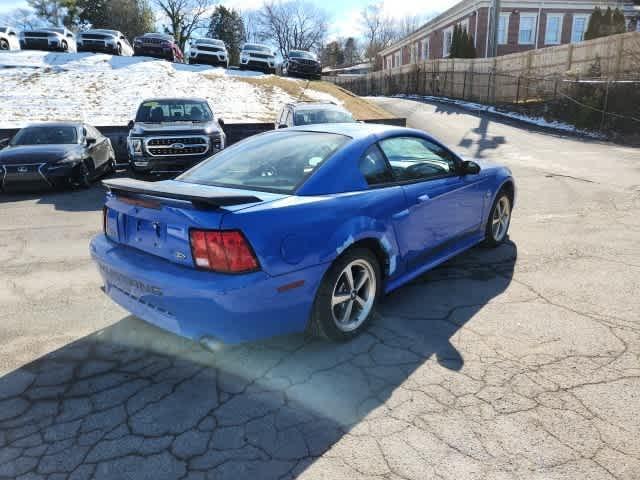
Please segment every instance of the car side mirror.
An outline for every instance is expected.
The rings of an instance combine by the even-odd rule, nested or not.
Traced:
[[[476,162],[472,161],[463,161],[461,171],[463,175],[472,175],[480,173],[481,168],[480,167]]]
[[[133,128],[135,124],[136,123],[132,120],[130,120],[127,125],[127,126],[129,130],[133,129]]]
[[[288,128],[288,125],[286,124],[279,124],[278,128],[280,129],[287,128]]]
[[[218,123],[222,129],[225,125],[225,121],[223,119],[219,118],[218,121]]]
[[[92,137],[87,137],[86,140],[87,145],[91,145],[96,143],[97,139]]]
[[[4,139],[0,139],[0,149],[7,147],[9,145],[11,138],[2,138]]]

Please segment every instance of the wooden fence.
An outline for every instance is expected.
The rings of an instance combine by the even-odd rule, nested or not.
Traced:
[[[578,43],[527,51],[493,58],[469,59],[434,59],[355,77],[324,77],[328,80],[359,95],[385,95],[406,94],[444,96],[486,103],[522,103],[547,100],[563,94],[571,87],[570,82],[592,76],[613,81],[629,78],[640,79],[640,32],[631,32]]]

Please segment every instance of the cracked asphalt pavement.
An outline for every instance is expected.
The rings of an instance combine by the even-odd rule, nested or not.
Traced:
[[[394,99],[377,99],[387,109],[409,118],[409,125],[426,129],[461,153],[502,161],[513,169],[520,189],[508,243],[496,250],[473,249],[388,296],[379,307],[372,329],[351,343],[336,345],[297,336],[283,337],[211,353],[133,318],[105,297],[88,252],[88,239],[101,228],[102,190],[4,196],[0,203],[0,479],[290,479],[598,479],[639,479],[640,466],[640,150],[530,130],[452,108]]]

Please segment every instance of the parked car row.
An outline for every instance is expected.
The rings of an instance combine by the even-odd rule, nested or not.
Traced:
[[[134,119],[128,123],[127,150],[129,171],[135,178],[157,178],[178,175],[227,147],[227,139],[224,129],[224,121],[216,115],[207,100],[199,98],[150,98],[140,103]],[[0,150],[0,190],[8,190],[39,187],[88,187],[93,180],[106,173],[113,171],[116,165],[116,157],[111,141],[94,127],[83,123],[65,123],[36,124],[23,128],[11,140],[5,140],[6,148]],[[331,102],[308,102],[300,101],[285,104],[274,121],[274,130],[306,125],[327,123],[355,123],[356,121],[347,110]]]
[[[189,54],[186,58],[173,36],[161,33],[148,33],[135,37],[131,44],[121,31],[106,29],[93,29],[80,32],[76,35],[66,28],[47,27],[27,30],[20,32],[10,27],[0,27],[0,50],[43,50],[67,52],[92,52],[128,56],[147,56],[164,59],[173,62],[199,64],[230,68],[229,54],[225,44],[221,39],[199,38],[189,41]],[[316,55],[310,51],[290,50],[281,63],[278,62],[275,50],[267,45],[246,42],[241,49],[238,67],[242,70],[255,70],[274,75],[279,70],[283,76],[295,76],[320,79],[322,67]]]

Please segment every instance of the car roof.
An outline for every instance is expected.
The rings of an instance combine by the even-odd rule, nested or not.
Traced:
[[[54,122],[45,122],[31,123],[22,128],[37,127],[41,127],[45,126],[50,127],[70,127],[79,128],[84,126],[84,122],[63,122],[58,121]]]
[[[111,29],[90,29],[88,30],[79,33],[81,33],[81,34],[93,32],[103,32],[116,34],[121,32]]]
[[[200,42],[216,44],[220,44],[224,45],[224,43],[223,41],[219,39],[205,38],[197,38],[193,41],[198,42]]]
[[[288,128],[289,131],[305,131],[323,133],[330,133],[344,135],[348,136],[354,139],[361,139],[371,135],[377,135],[391,133],[398,133],[415,134],[417,130],[403,127],[399,127],[381,124],[369,123],[338,123],[318,124],[301,126]]]
[[[343,107],[339,105],[332,102],[303,102],[301,103],[292,103],[288,104],[296,110],[329,110],[348,111]]]
[[[172,101],[185,101],[200,102],[209,103],[206,99],[198,97],[158,97],[156,98],[150,98],[144,99],[141,103],[153,102]]]

